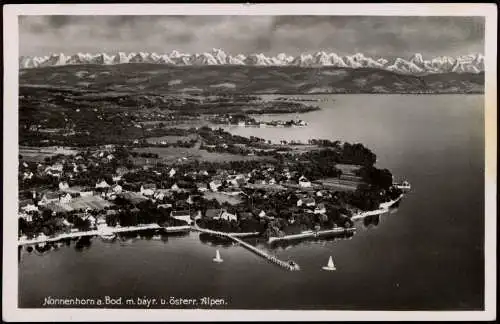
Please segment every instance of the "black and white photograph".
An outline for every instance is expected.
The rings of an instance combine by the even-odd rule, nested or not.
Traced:
[[[117,320],[178,319],[216,320],[287,319],[296,320],[375,320],[396,318],[401,320],[496,319],[496,6],[485,4],[434,4],[336,5],[330,4],[134,5],[10,5],[4,8],[5,83],[4,94],[4,305],[6,320]]]

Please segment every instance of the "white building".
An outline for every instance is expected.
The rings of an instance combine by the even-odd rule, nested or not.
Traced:
[[[322,203],[321,203],[317,205],[314,211],[314,214],[322,214],[326,213],[326,208],[324,204]]]
[[[103,181],[97,183],[95,187],[98,188],[99,188],[103,189],[108,188],[110,187],[108,183],[104,180],[101,180]]]
[[[60,190],[65,190],[69,188],[69,186],[67,182],[65,181],[61,182],[60,181],[59,186],[58,184]]]
[[[214,180],[209,183],[209,185],[211,190],[215,192],[219,190],[218,189],[222,186],[222,181],[220,180]]]
[[[144,184],[143,186],[142,184],[140,191],[142,195],[149,196],[153,196],[155,192],[156,188],[156,185],[154,184]]]
[[[60,202],[64,204],[64,203],[68,203],[72,200],[72,196],[68,193],[67,194],[61,197],[60,198]]]
[[[117,184],[111,187],[111,188],[113,192],[118,194],[122,192],[123,190],[122,186]]]
[[[299,179],[299,186],[304,187],[311,187],[312,185],[310,181],[306,178],[303,176],[302,175]]]

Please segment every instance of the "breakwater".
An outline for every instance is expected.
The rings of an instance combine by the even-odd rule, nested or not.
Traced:
[[[291,240],[304,238],[308,238],[319,237],[334,234],[346,234],[353,233],[357,230],[354,228],[350,228],[338,227],[340,228],[335,228],[330,230],[316,231],[312,232],[295,234],[287,235],[280,237],[271,237],[268,239],[268,243],[272,243],[278,241]]]

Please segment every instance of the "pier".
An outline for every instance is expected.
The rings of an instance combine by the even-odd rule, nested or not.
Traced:
[[[278,241],[298,239],[307,238],[320,237],[325,235],[334,234],[346,234],[353,233],[357,230],[354,228],[349,228],[339,227],[333,229],[327,230],[295,234],[287,235],[280,237],[270,237],[268,240],[269,244],[270,243]]]
[[[220,232],[201,228],[196,225],[192,227],[193,229],[203,233],[206,233],[221,237],[225,237],[230,239],[238,243],[249,250],[275,264],[290,271],[294,271],[299,270],[299,266],[295,263],[295,265],[292,265],[288,262],[283,261],[274,256],[273,256],[262,250],[261,250],[254,246],[246,242],[235,236],[228,233]]]

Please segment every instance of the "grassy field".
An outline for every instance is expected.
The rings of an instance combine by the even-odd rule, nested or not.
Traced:
[[[196,148],[167,147],[146,147],[144,148],[137,148],[133,150],[137,152],[152,153],[158,154],[163,163],[182,161],[194,161],[196,160],[216,163],[218,162],[239,161],[262,160],[269,160],[269,157],[251,156],[235,155],[227,153],[214,153]]]
[[[348,164],[339,164],[341,163],[335,165],[336,168],[342,171],[343,175],[344,174],[354,175],[356,170],[360,169],[361,167],[360,165]]]
[[[56,211],[67,211],[80,210],[80,209],[84,210],[88,208],[95,210],[101,210],[105,208],[105,207],[109,207],[113,205],[112,203],[98,196],[88,196],[86,197],[80,197],[72,199],[69,203],[65,204],[60,203],[52,205]],[[50,204],[49,207],[50,209]]]
[[[204,198],[208,200],[216,199],[218,202],[222,204],[222,203],[226,202],[232,205],[236,205],[240,203],[242,199],[238,196],[231,196],[224,194],[220,192],[205,192],[204,194]]]
[[[19,154],[22,155],[23,159],[27,161],[38,162],[43,161],[45,157],[50,157],[58,154],[69,155],[74,155],[78,154],[78,151],[67,148],[55,147],[35,147],[19,146]]]
[[[177,143],[178,141],[185,142],[192,141],[190,140],[196,139],[197,136],[195,134],[191,134],[187,136],[173,136],[173,135],[157,137],[151,137],[146,139],[148,143],[153,144],[159,144],[163,141],[167,143]]]
[[[326,178],[328,179],[318,180],[317,182],[331,190],[338,191],[354,191],[361,182],[359,181],[354,181],[346,180],[335,178]]]

